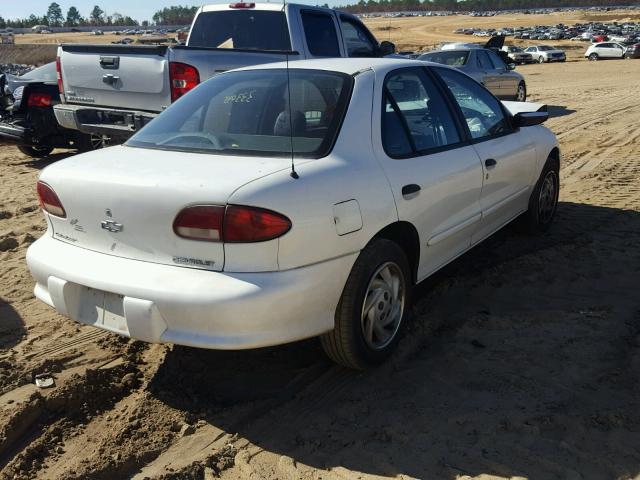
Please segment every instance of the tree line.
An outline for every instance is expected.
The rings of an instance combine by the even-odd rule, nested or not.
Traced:
[[[596,6],[600,7],[621,6],[621,0],[508,0],[385,0],[359,0],[359,3],[349,4],[336,8],[356,13],[391,12],[414,11],[442,11],[465,12],[477,11],[524,10],[543,8],[586,7]],[[636,5],[638,1],[625,2],[625,5]]]

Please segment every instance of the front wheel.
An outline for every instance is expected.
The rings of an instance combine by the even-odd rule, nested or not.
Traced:
[[[538,62],[541,64],[545,63],[545,58],[542,56],[541,55],[538,59]]]
[[[53,151],[53,147],[45,146],[32,146],[18,145],[19,151],[28,156],[35,158],[40,158],[45,157]]]
[[[599,60],[599,58],[598,54],[594,53],[593,53],[589,55],[588,59],[591,61],[595,61]]]
[[[549,157],[537,182],[530,197],[528,210],[523,216],[522,220],[526,230],[530,233],[540,233],[546,231],[550,226],[556,213],[559,194],[559,162],[552,157]]]
[[[412,283],[409,265],[403,250],[395,243],[386,239],[374,239],[359,255],[346,282],[341,298],[336,309],[334,329],[320,337],[322,347],[329,358],[337,363],[350,368],[362,370],[381,363],[391,354],[396,347],[401,329],[409,314]]]
[[[518,86],[515,98],[515,101],[521,102],[525,102],[526,100],[527,94],[526,89],[526,85],[524,81],[521,81]]]

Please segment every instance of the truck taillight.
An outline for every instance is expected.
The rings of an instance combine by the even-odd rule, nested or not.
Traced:
[[[57,82],[60,95],[64,95],[64,89],[62,77],[61,66],[61,60],[60,56],[56,56],[56,70]]]
[[[184,208],[176,217],[173,224],[173,230],[180,237],[196,240],[232,243],[249,243],[267,241],[280,237],[289,231],[292,225],[290,220],[282,214],[261,208],[235,205],[224,206],[206,205],[198,205]]]
[[[170,62],[169,68],[170,72],[171,98],[172,102],[174,102],[189,91],[195,87],[200,83],[199,71],[194,67],[190,65],[178,62]]]
[[[37,192],[40,204],[43,209],[50,214],[62,218],[66,218],[66,212],[55,191],[47,184],[41,181],[38,181],[37,186]]]
[[[52,99],[51,95],[46,93],[31,93],[28,98],[28,103],[27,101],[29,107],[50,107],[52,103],[51,104]]]
[[[251,8],[255,8],[255,3],[237,2],[239,3],[231,3],[229,4],[229,8],[236,9]]]

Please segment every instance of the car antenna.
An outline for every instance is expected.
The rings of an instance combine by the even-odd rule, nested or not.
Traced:
[[[289,117],[288,116],[289,130],[290,141],[291,163],[291,169],[290,176],[295,179],[299,179],[299,176],[295,169],[294,154],[293,129],[292,109],[291,102],[291,88],[289,66],[289,50],[285,54],[286,64],[287,86],[287,105]],[[283,7],[284,13],[286,16],[286,0],[283,0]],[[288,48],[291,50],[291,47]]]

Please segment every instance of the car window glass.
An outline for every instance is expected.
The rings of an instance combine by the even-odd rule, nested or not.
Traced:
[[[509,121],[502,110],[500,102],[483,87],[472,79],[451,69],[434,68],[451,92],[461,109],[473,139],[478,139],[508,133],[512,130]]]
[[[503,70],[506,69],[506,65],[494,51],[489,51],[487,52],[492,63],[495,69]]]
[[[334,21],[331,16],[314,12],[302,12],[302,21],[308,48],[311,55],[322,57],[339,57],[340,53]]]
[[[386,77],[384,85],[384,99],[382,117],[382,136],[384,149],[392,157],[405,156],[436,148],[461,142],[451,113],[442,97],[438,92],[432,80],[426,75],[422,69],[414,68],[400,69]]]
[[[375,56],[375,46],[371,39],[362,26],[350,19],[343,16],[341,19],[341,26],[347,50],[347,55],[350,57],[371,57]]]
[[[486,70],[493,70],[494,68],[486,52],[479,49],[476,53],[478,61],[478,63],[481,69]]]
[[[452,66],[462,66],[466,64],[469,53],[468,51],[441,51],[437,52],[432,52],[419,56],[418,59],[424,61],[428,61],[442,64]]]

